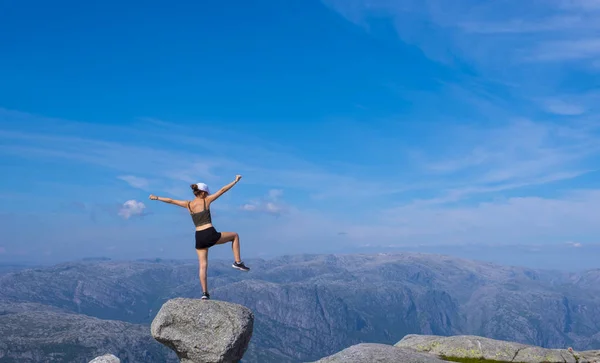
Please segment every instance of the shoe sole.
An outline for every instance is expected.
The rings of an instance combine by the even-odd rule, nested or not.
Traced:
[[[249,271],[249,269],[245,269],[240,267],[238,267],[234,265],[232,265],[233,268],[243,271]]]

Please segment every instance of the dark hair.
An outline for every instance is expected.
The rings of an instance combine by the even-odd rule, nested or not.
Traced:
[[[204,191],[200,190],[198,186],[195,184],[191,184],[191,186],[190,186],[193,191],[194,195],[198,197],[202,195],[202,193],[207,193]]]

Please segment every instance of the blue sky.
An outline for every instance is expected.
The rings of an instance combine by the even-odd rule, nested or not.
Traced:
[[[497,245],[563,246],[568,254],[598,245],[600,138],[600,3],[596,0],[555,0],[526,2],[342,0],[262,1],[182,2],[175,7],[164,2],[106,2],[95,4],[78,2],[4,1],[0,6],[0,156],[4,176],[0,181],[0,261],[52,261],[94,256],[122,258],[193,257],[193,223],[183,209],[147,200],[150,193],[188,200],[191,182],[207,182],[214,191],[241,173],[244,179],[213,206],[216,228],[241,234],[243,256],[263,257],[286,253],[316,253],[374,247]],[[224,247],[213,254],[229,258],[230,251]]]

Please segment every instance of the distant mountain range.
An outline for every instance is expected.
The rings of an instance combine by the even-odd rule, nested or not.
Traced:
[[[600,349],[600,269],[576,273],[501,266],[438,255],[407,253],[368,255],[309,255],[287,256],[271,260],[247,260],[252,271],[245,273],[232,269],[226,261],[211,261],[209,268],[211,298],[239,303],[249,307],[255,314],[254,335],[243,362],[296,362],[316,360],[360,342],[376,342],[393,344],[409,333],[444,335],[470,334],[554,348]],[[196,262],[154,260],[123,262],[88,260],[47,267],[21,270],[0,275],[0,361],[36,362],[35,357],[52,354],[56,362],[85,362],[106,352],[119,356],[123,362],[177,362],[171,352],[150,337],[149,325],[163,302],[172,297],[201,297]]]

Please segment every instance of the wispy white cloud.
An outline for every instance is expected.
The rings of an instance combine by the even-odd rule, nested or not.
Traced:
[[[440,0],[405,1],[375,0],[321,0],[352,22],[362,27],[368,32],[372,32],[370,26],[372,19],[388,18],[392,21],[401,40],[420,47],[427,56],[437,61],[452,64],[458,59],[463,63],[473,65],[481,75],[518,83],[521,92],[527,93],[534,89],[541,91],[550,83],[559,82],[567,70],[555,66],[566,63],[591,72],[598,70],[594,65],[600,53],[600,9],[594,1],[579,1],[555,0],[522,2],[517,0],[495,1],[458,0],[452,2]]]
[[[578,26],[587,26],[594,27],[595,25],[583,23],[581,16],[574,16],[554,15],[546,18],[542,18],[537,21],[530,21],[523,18],[514,18],[503,21],[489,21],[485,22],[481,21],[468,21],[458,24],[459,28],[467,33],[482,34],[525,34],[530,33],[553,32],[564,30],[568,30]]]
[[[125,176],[120,176],[118,177],[119,179],[124,181],[130,185],[131,186],[138,189],[147,190],[149,186],[149,182],[146,178],[138,177],[130,175],[123,175]]]
[[[600,10],[600,0],[558,0],[558,5],[562,8],[568,9],[573,8],[585,10]]]
[[[531,61],[552,61],[556,62],[561,61],[584,60],[595,62],[600,55],[600,36],[596,38],[548,41],[547,41],[540,44],[533,48],[530,55],[526,56],[525,59]]]
[[[381,215],[381,224],[370,229],[365,229],[360,226],[350,227],[349,232],[360,238],[365,237],[375,229],[379,229],[382,238],[389,241],[405,241],[409,243],[438,241],[443,244],[460,243],[494,243],[499,244],[514,243],[528,244],[540,242],[545,243],[558,243],[574,236],[586,235],[590,238],[600,232],[600,227],[595,221],[594,216],[600,212],[600,190],[583,190],[560,195],[554,198],[530,197],[520,197],[504,198],[462,206],[447,207],[438,205],[411,204],[401,207],[389,209]]]
[[[143,216],[146,208],[145,204],[141,202],[134,200],[128,200],[122,205],[118,213],[118,215],[125,219],[128,219],[132,217],[139,216]]]
[[[268,197],[273,200],[276,200],[282,197],[283,195],[283,190],[279,189],[271,189],[270,191],[269,189]]]
[[[567,115],[565,116],[574,115],[580,115],[586,113],[586,107],[575,103],[565,101],[561,99],[548,99],[543,101],[543,105],[547,111],[559,115]]]
[[[243,204],[240,208],[244,211],[249,212],[260,213],[264,213],[273,215],[278,216],[284,213],[288,212],[288,206],[283,202],[282,198],[283,194],[283,190],[279,189],[271,189],[266,196],[260,199],[256,199],[252,200],[247,203]]]
[[[208,138],[189,137],[187,130],[174,125],[166,138],[163,127],[172,127],[168,122],[158,123],[159,129],[130,128],[119,126],[114,129],[104,126],[98,130],[95,125],[46,118],[19,112],[0,109],[0,119],[8,124],[16,121],[57,126],[48,130],[45,134],[14,129],[0,130],[0,140],[7,141],[0,146],[0,153],[10,154],[22,158],[63,160],[88,165],[93,165],[120,173],[120,179],[137,188],[146,190],[152,187],[154,192],[173,192],[180,196],[189,195],[189,184],[202,181],[212,185],[226,184],[237,174],[245,175],[244,183],[269,188],[291,188],[308,192],[317,190],[324,195],[335,196],[335,191],[342,185],[349,189],[382,192],[384,185],[373,179],[361,180],[355,176],[341,175],[313,162],[308,161],[283,146],[230,134],[229,139],[241,138],[226,148]],[[113,136],[118,134],[121,138],[128,136],[139,138],[143,134],[145,143],[132,144],[115,141]],[[52,133],[53,129],[70,131],[66,133]],[[135,175],[153,175],[150,179]],[[265,149],[262,145],[269,145],[273,149]],[[85,135],[96,134],[94,138]],[[172,142],[165,144],[165,138]],[[215,135],[223,132],[216,130]]]
[[[596,170],[591,162],[600,155],[600,136],[596,130],[590,130],[587,126],[565,125],[535,122],[528,120],[519,120],[507,126],[493,128],[485,127],[471,127],[445,128],[444,132],[449,137],[461,141],[461,146],[450,142],[448,151],[442,150],[447,156],[441,159],[438,152],[430,156],[433,161],[428,161],[426,156],[420,154],[419,159],[425,171],[434,172],[437,177],[445,177],[444,182],[439,185],[446,194],[440,201],[457,201],[469,195],[511,190],[529,186],[546,184],[558,181],[571,179]]]

